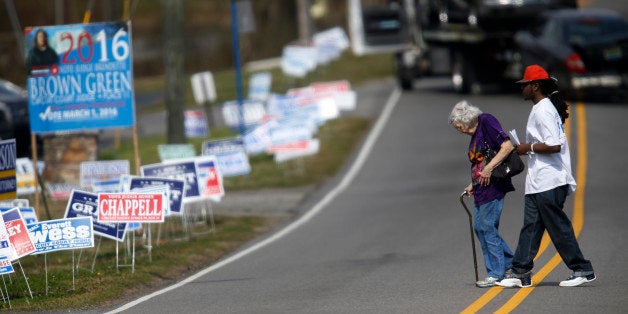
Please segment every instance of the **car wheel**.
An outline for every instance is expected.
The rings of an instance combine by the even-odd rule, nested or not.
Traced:
[[[400,87],[404,90],[412,90],[415,76],[415,67],[407,67],[403,62],[401,54],[397,54],[395,58],[396,77]]]
[[[477,80],[476,70],[472,62],[469,61],[467,56],[461,52],[454,52],[452,58],[452,82],[454,90],[458,93],[463,94],[471,93],[478,94],[481,92],[481,84]]]

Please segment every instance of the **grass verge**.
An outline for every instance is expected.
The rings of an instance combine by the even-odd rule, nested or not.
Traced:
[[[119,243],[119,267],[116,267],[116,246],[113,240],[102,239],[99,249],[92,249],[80,251],[63,251],[40,255],[23,257],[20,263],[27,277],[33,296],[32,300],[19,266],[15,265],[16,273],[6,277],[10,300],[10,307],[7,301],[0,308],[4,311],[53,311],[103,308],[114,305],[122,301],[130,301],[149,291],[174,283],[184,276],[189,276],[253,238],[267,231],[276,224],[278,218],[243,216],[241,217],[215,217],[215,233],[210,233],[211,229],[210,225],[197,220],[196,232],[184,232],[178,219],[169,218],[161,227],[161,232],[158,225],[151,226],[152,249],[149,255],[147,240],[143,238],[143,231],[138,231],[135,236],[135,268],[130,267],[132,250],[126,247],[130,242]],[[157,244],[157,234],[160,234],[160,240]],[[197,224],[204,224],[203,229]]]

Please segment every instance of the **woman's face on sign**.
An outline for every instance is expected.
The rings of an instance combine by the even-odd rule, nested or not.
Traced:
[[[36,35],[36,40],[37,46],[38,48],[42,48],[46,47],[47,41],[46,34],[42,32],[38,32]]]

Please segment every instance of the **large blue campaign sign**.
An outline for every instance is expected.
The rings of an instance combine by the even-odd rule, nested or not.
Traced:
[[[130,24],[119,22],[99,23],[36,27],[30,27],[25,30],[25,50],[28,73],[27,83],[31,131],[35,133],[112,128],[132,127],[135,123],[134,110],[134,97],[132,67],[132,54]]]

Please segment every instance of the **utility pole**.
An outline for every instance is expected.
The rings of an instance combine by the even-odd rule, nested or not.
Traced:
[[[14,4],[12,0],[4,0],[5,4],[8,15],[15,35],[18,48],[20,52],[24,51],[24,40],[22,31]],[[24,55],[20,53],[20,57],[21,55],[24,59]]]
[[[312,24],[310,14],[309,12],[310,8],[310,0],[297,0],[298,19],[299,33],[299,39],[304,42],[308,41],[312,34]]]
[[[184,14],[183,1],[177,0],[162,0],[162,5],[164,21],[163,26],[164,46],[163,48],[166,84],[165,89],[165,102],[167,113],[167,141],[169,144],[186,143],[184,124],[184,114],[183,112],[185,104],[184,91],[184,45],[183,22]]]

